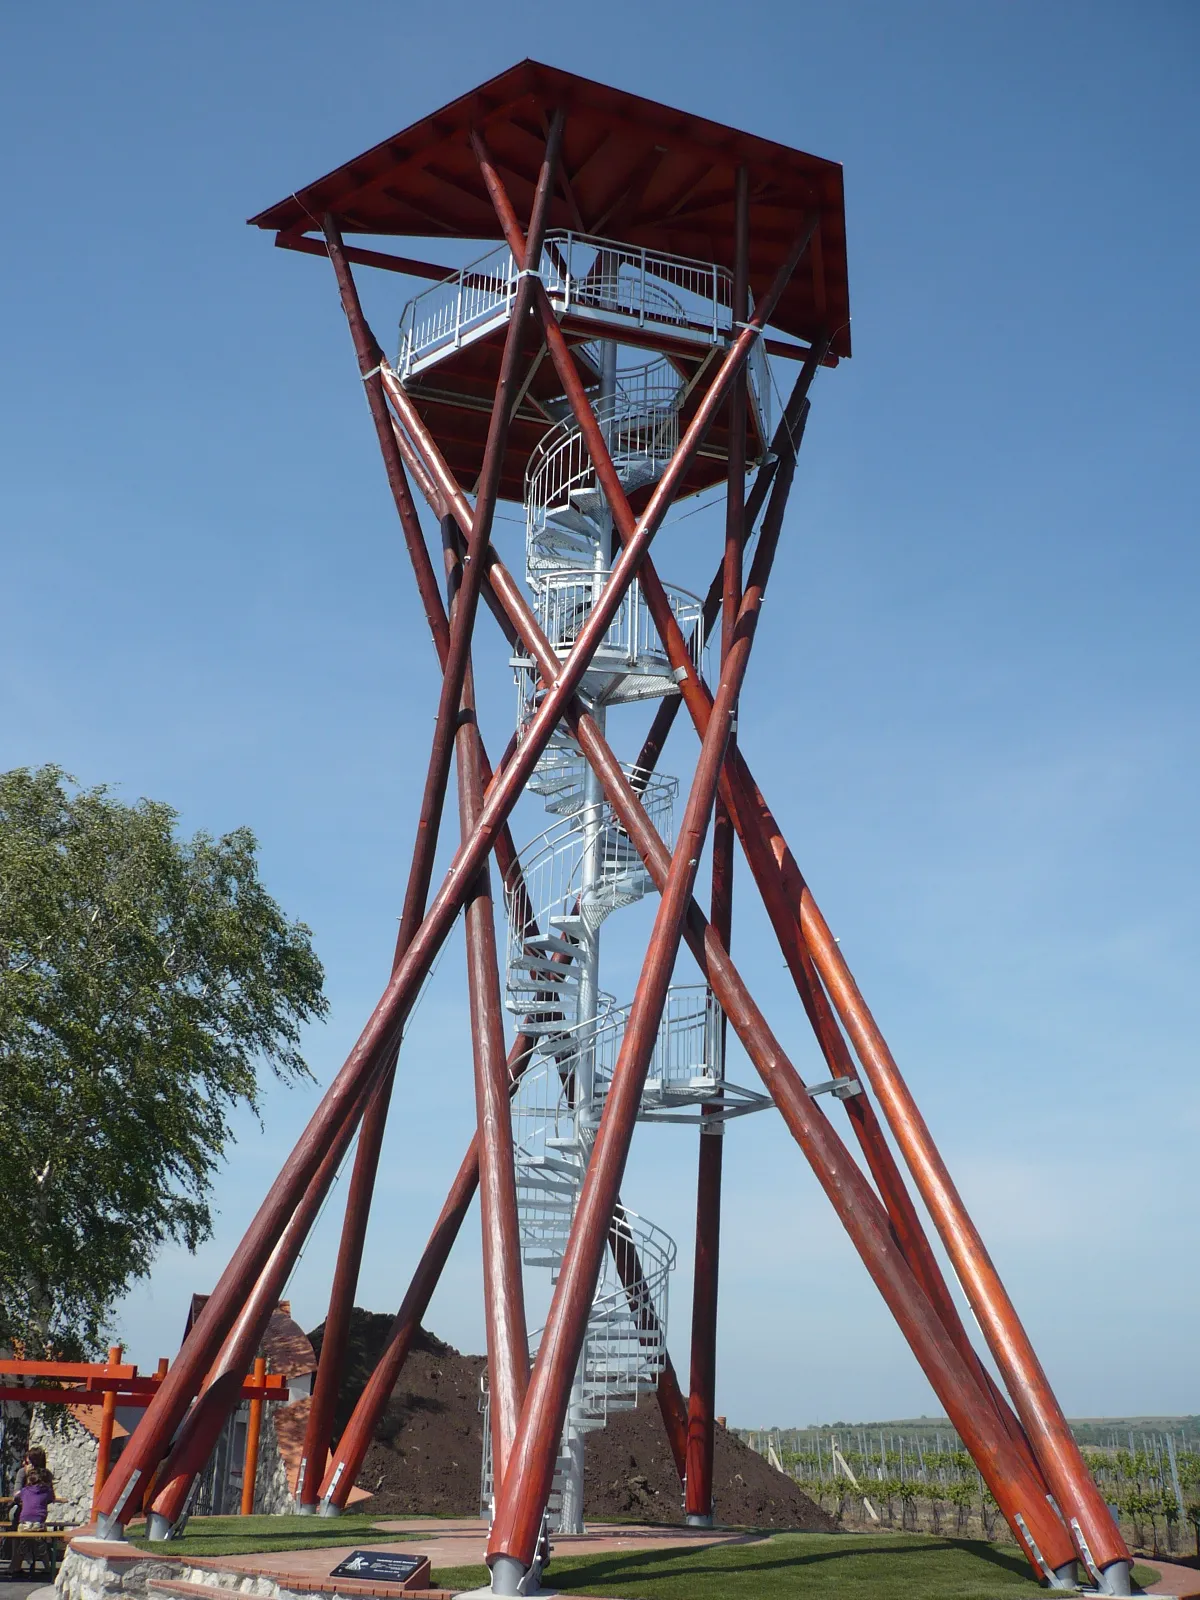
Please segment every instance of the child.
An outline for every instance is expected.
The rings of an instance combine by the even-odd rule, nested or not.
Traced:
[[[27,1452],[22,1473],[23,1482],[16,1493],[19,1518],[18,1531],[31,1531],[44,1530],[49,1507],[54,1499],[53,1477],[48,1468],[45,1450],[35,1446]],[[13,1553],[10,1569],[11,1576],[19,1576],[23,1567],[22,1541],[13,1541]]]

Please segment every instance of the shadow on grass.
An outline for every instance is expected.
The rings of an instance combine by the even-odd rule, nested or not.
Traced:
[[[138,1549],[170,1559],[203,1556],[282,1553],[293,1550],[343,1546],[362,1542],[395,1543],[406,1537],[402,1532],[380,1529],[373,1518],[361,1515],[333,1520],[297,1517],[284,1514],[275,1516],[191,1518],[182,1536],[167,1542],[150,1542],[144,1528],[131,1530],[130,1542]]]
[[[733,1581],[747,1600],[756,1593],[829,1595],[840,1593],[886,1592],[906,1597],[970,1595],[997,1592],[1033,1594],[1037,1583],[1020,1553],[968,1540],[913,1536],[791,1535],[774,1530],[757,1534],[748,1530],[745,1539],[697,1550],[684,1548],[556,1557],[547,1572],[547,1583],[564,1592],[723,1596]],[[434,1581],[455,1585],[478,1580],[474,1569],[435,1571]]]
[[[738,1571],[763,1573],[820,1566],[860,1558],[928,1558],[936,1553],[955,1551],[986,1562],[1016,1577],[1031,1577],[1029,1565],[1018,1553],[1011,1554],[981,1542],[937,1538],[915,1542],[872,1542],[868,1545],[848,1542],[834,1548],[800,1549],[788,1554],[767,1554],[776,1538],[787,1538],[787,1534],[775,1534],[768,1545],[748,1540],[707,1548],[703,1553],[709,1560],[680,1547],[670,1550],[631,1552],[622,1555],[565,1557],[551,1564],[551,1573],[561,1572],[561,1583],[577,1576],[590,1584],[630,1576],[652,1576],[652,1569],[669,1569],[697,1576],[716,1576],[735,1567]],[[734,1559],[711,1560],[727,1550]],[[579,1566],[569,1570],[564,1564],[568,1560],[578,1561]]]

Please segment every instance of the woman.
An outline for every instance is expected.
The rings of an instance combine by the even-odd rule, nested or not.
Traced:
[[[53,1476],[49,1470],[44,1449],[35,1446],[28,1450],[18,1477],[15,1497],[18,1509],[18,1532],[34,1532],[45,1529],[49,1507],[54,1499]],[[9,1574],[19,1576],[24,1566],[23,1541],[14,1540]]]

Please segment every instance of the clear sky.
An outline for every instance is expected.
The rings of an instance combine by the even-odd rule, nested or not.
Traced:
[[[187,829],[255,828],[268,887],[315,931],[333,1011],[306,1041],[320,1083],[339,1066],[387,975],[437,684],[328,267],[275,249],[244,218],[527,54],[844,162],[856,357],[822,377],[746,694],[740,736],[1072,1414],[1200,1411],[1195,1360],[1200,902],[1197,845],[1197,79],[1200,9],[1179,3],[799,4],[448,5],[52,2],[8,9],[0,33],[0,115],[6,159],[0,423],[5,766],[57,761],[80,778],[173,803]],[[728,1140],[718,1409],[746,1426],[933,1412],[937,1405],[779,1120],[764,1114],[733,1127]],[[359,1302],[394,1310],[469,1135],[474,1110],[459,934],[409,1030]],[[194,1259],[171,1252],[119,1311],[119,1327],[140,1362],[177,1349],[188,1293],[210,1287],[316,1100],[310,1086],[270,1094],[264,1128],[246,1120],[219,1182],[217,1237]],[[670,1343],[686,1372],[694,1136],[641,1129],[623,1192],[680,1241]],[[804,1073],[823,1075],[742,870],[735,955]],[[431,1308],[430,1326],[464,1349],[483,1348],[476,1211]],[[715,565],[720,526],[710,513],[665,529],[658,561],[665,578],[698,583]],[[485,617],[476,661],[490,746],[503,748],[514,710],[506,650]],[[322,1319],[343,1186],[304,1255],[289,1292],[305,1327]],[[645,907],[611,939],[605,986],[631,997]],[[413,284],[371,283],[368,307],[386,344]],[[697,746],[681,721],[662,768],[687,775]],[[630,712],[615,741],[632,756],[642,724]],[[531,806],[515,822],[519,840],[546,825]],[[519,528],[500,522],[500,545],[515,555]]]

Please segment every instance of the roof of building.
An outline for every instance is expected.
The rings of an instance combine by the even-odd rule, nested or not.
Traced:
[[[314,1371],[317,1365],[317,1360],[312,1344],[302,1329],[281,1306],[273,1313],[260,1345],[261,1352],[267,1359],[269,1370],[289,1378]]]
[[[276,1306],[260,1345],[260,1353],[266,1357],[270,1371],[289,1378],[316,1370],[317,1360],[312,1344],[302,1329],[291,1316],[290,1301],[282,1300]],[[209,1298],[207,1294],[192,1294],[184,1335],[186,1337]]]
[[[528,215],[551,111],[561,106],[566,112],[560,180],[549,208],[548,226],[593,234],[733,268],[735,175],[745,164],[750,184],[750,274],[752,291],[765,290],[805,216],[816,210],[821,216],[812,244],[772,318],[773,327],[804,340],[829,330],[833,356],[851,354],[842,167],[827,160],[527,59],[250,219],[252,224],[298,238],[331,212],[345,233],[423,238],[500,239],[500,229],[468,138],[472,127],[483,133],[518,212]]]
[[[98,1439],[100,1434],[103,1408],[99,1405],[68,1404],[65,1408],[89,1434]],[[112,1423],[112,1436],[117,1439],[127,1437],[129,1431],[115,1416]]]

